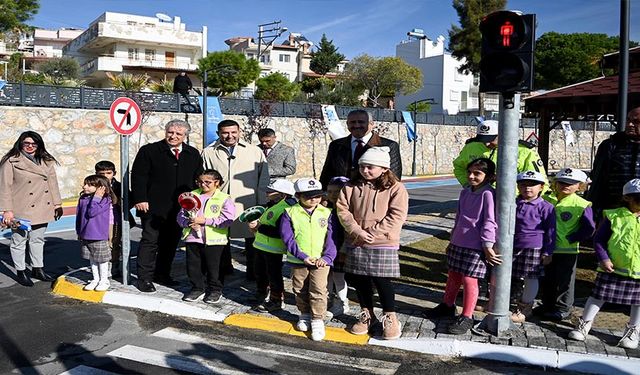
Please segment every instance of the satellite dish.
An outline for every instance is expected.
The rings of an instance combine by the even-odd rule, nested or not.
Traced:
[[[172,21],[172,17],[166,14],[162,13],[156,13],[155,16],[160,20],[164,22],[170,22]]]

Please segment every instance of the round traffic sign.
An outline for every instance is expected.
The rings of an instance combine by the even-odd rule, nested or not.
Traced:
[[[135,132],[140,126],[142,118],[140,109],[137,103],[133,99],[125,97],[119,97],[111,105],[109,113],[111,124],[116,131],[117,132],[122,135],[129,135]]]

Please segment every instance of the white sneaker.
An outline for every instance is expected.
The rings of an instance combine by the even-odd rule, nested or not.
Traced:
[[[106,291],[108,290],[110,286],[110,283],[107,278],[106,280],[101,280],[97,285],[94,290],[97,291]]]
[[[620,347],[630,349],[637,349],[639,344],[640,334],[639,329],[640,327],[636,326],[630,326],[628,324],[621,339],[617,345]]]
[[[296,324],[296,328],[298,331],[305,332],[309,331],[310,327],[310,314],[301,314],[297,323]]]
[[[99,282],[98,280],[91,280],[88,284],[83,287],[83,290],[88,291],[93,291],[97,286]]]
[[[324,321],[320,319],[315,319],[311,321],[311,337],[313,341],[321,341],[324,339],[325,335],[325,328]]]
[[[591,328],[593,321],[585,321],[579,318],[578,322],[574,330],[573,330],[568,334],[568,338],[573,340],[580,341],[585,341]]]

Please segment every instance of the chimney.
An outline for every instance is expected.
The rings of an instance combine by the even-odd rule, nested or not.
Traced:
[[[295,46],[295,38],[291,32],[288,37],[289,45],[291,46]]]

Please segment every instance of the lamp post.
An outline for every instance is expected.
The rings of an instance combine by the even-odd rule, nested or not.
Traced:
[[[207,110],[207,87],[208,73],[211,72],[217,73],[225,75],[238,72],[236,68],[227,64],[223,65],[217,66],[210,69],[205,69],[202,71],[203,75],[202,85],[203,89],[202,91],[203,99],[202,111],[203,121],[203,132],[202,136],[203,140],[203,149],[207,146],[206,142],[208,137],[206,137],[208,129],[207,120],[208,115]]]
[[[419,103],[426,102],[430,104],[435,104],[434,99],[432,98],[426,98],[428,99],[415,100],[413,103],[413,112],[415,132],[415,137],[413,141],[413,149],[412,172],[412,176],[417,176],[417,164],[416,160],[417,150],[418,130],[417,125],[417,104]]]
[[[281,26],[281,20],[272,22],[258,25],[258,48],[257,59],[260,63],[260,58],[262,54],[262,42],[264,41],[266,43],[265,52],[271,45],[275,40],[289,29]]]

